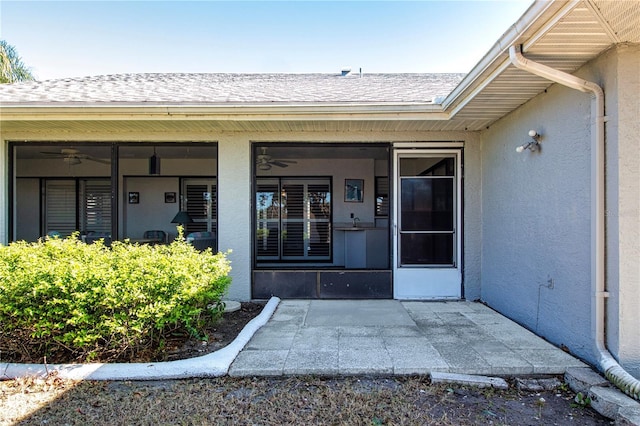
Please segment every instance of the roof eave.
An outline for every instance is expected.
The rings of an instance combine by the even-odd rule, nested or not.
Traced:
[[[0,106],[0,121],[53,120],[72,120],[77,121],[98,120],[121,120],[126,119],[149,120],[268,120],[413,120],[417,119],[442,120],[449,120],[449,115],[443,111],[442,105],[430,103],[347,103],[343,104],[260,104],[248,105],[244,104],[204,105],[165,105],[127,104],[102,105],[96,104],[80,106],[76,104],[20,104]]]
[[[521,43],[524,33],[535,25],[548,20],[542,18],[546,16],[550,18],[555,15],[558,17],[570,12],[582,0],[572,0],[565,2],[543,1],[537,0],[525,12],[500,38],[484,56],[445,99],[442,103],[443,109],[453,117],[488,84],[500,74],[509,64],[507,52],[510,46]]]

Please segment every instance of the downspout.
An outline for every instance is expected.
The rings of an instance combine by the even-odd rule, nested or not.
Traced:
[[[591,250],[591,268],[592,310],[591,331],[594,342],[599,367],[606,377],[620,389],[637,400],[640,400],[640,381],[624,370],[606,348],[605,331],[605,298],[609,296],[605,286],[605,200],[604,195],[605,173],[604,155],[605,151],[604,112],[604,93],[601,87],[594,83],[564,72],[527,59],[522,55],[520,48],[513,45],[509,47],[510,62],[518,68],[573,89],[592,94],[592,104],[595,111],[593,134],[591,146]]]

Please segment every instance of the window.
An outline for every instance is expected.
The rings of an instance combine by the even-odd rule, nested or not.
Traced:
[[[45,188],[44,197],[44,233],[55,232],[65,237],[77,230],[76,211],[76,180],[46,180],[44,187]]]
[[[194,221],[185,225],[185,235],[194,232],[216,232],[217,212],[217,187],[215,179],[183,179],[183,186],[184,207],[189,215]]]
[[[80,202],[82,206],[81,215],[81,229],[105,233],[111,233],[111,184],[109,180],[102,179],[100,180],[80,180]]]
[[[91,231],[111,233],[111,184],[109,179],[46,179],[44,186],[44,233],[56,232],[63,236],[67,236],[78,229],[85,233]]]
[[[389,180],[387,176],[380,177],[376,176],[375,181],[375,198],[376,202],[375,209],[375,216],[384,217],[389,217]]]
[[[256,184],[256,229],[255,236],[257,260],[270,262],[291,261],[329,261],[331,257],[331,178],[258,178]]]

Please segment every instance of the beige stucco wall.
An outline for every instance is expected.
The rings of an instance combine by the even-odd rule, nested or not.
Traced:
[[[606,67],[608,72],[603,76],[606,85],[611,88],[607,93],[606,112],[607,118],[607,149],[606,153],[607,183],[606,189],[607,265],[607,284],[611,295],[607,305],[607,317],[608,343],[612,352],[629,372],[640,378],[640,194],[640,157],[638,153],[640,128],[640,45],[622,45],[602,56],[595,65]]]
[[[251,248],[251,174],[252,170],[251,153],[251,142],[321,142],[344,143],[439,141],[464,141],[465,170],[464,193],[464,292],[467,299],[474,300],[480,297],[480,196],[481,192],[480,165],[480,150],[478,134],[468,132],[337,132],[267,133],[161,132],[144,134],[125,132],[93,132],[85,134],[72,134],[62,131],[42,132],[0,133],[2,144],[2,155],[6,155],[6,141],[71,141],[94,142],[126,141],[137,142],[143,141],[168,142],[218,141],[218,193],[219,210],[218,217],[219,249],[224,250],[231,249],[233,283],[228,296],[239,300],[248,300],[250,296],[250,285],[252,257]],[[6,221],[7,191],[0,198],[0,207],[4,207],[0,212],[0,242],[7,243]],[[0,176],[0,183],[7,189],[8,182],[6,172]],[[6,167],[7,161],[0,161],[0,168]]]
[[[593,113],[590,95],[555,84],[541,94],[493,125],[481,135],[483,195],[482,200],[482,298],[493,307],[556,344],[567,346],[573,353],[590,362],[596,362],[591,326],[591,201],[590,196],[592,127]],[[638,148],[639,117],[638,100],[640,72],[638,46],[620,46],[605,53],[580,69],[575,75],[602,85],[606,101],[606,165],[607,288],[610,294],[607,304],[607,344],[610,350],[633,375],[640,376],[640,305],[639,226],[640,180]],[[540,152],[516,153],[515,148],[528,139],[528,129],[535,129],[542,135]]]

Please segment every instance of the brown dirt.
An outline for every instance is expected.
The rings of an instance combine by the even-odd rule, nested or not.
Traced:
[[[245,302],[241,304],[241,309],[237,311],[233,312],[224,313],[222,318],[215,324],[205,330],[205,334],[209,337],[205,342],[191,337],[185,332],[176,334],[170,339],[168,339],[165,349],[154,348],[156,354],[151,361],[170,361],[191,358],[205,355],[218,350],[226,346],[234,340],[236,336],[240,333],[247,323],[260,314],[265,305],[264,303]],[[147,361],[147,359],[137,359],[130,362],[140,362]]]
[[[347,377],[329,378],[307,377],[283,378],[235,378],[197,379],[147,382],[73,382],[50,377],[46,380],[24,379],[0,382],[0,425],[59,425],[139,425],[174,424],[197,425],[211,424],[222,425],[430,425],[603,425],[614,424],[590,409],[572,405],[574,395],[564,387],[544,392],[521,392],[512,387],[508,390],[479,389],[450,385],[432,385],[426,376],[410,377]]]
[[[135,356],[130,356],[126,359],[108,360],[96,360],[104,362],[146,362],[169,361],[191,358],[208,354],[224,347],[231,343],[249,321],[258,315],[264,307],[265,303],[246,302],[241,304],[241,309],[237,311],[224,313],[221,319],[203,330],[203,332],[207,337],[204,341],[191,337],[186,330],[180,330],[173,332],[162,347],[151,345],[137,352]],[[0,362],[35,363],[43,363],[45,360],[41,354],[33,354],[29,357],[21,351],[1,350],[3,346],[0,341]],[[51,364],[78,363],[71,352],[58,351],[55,355],[47,358],[46,363]]]

